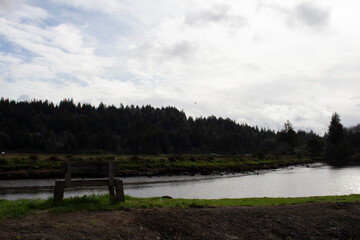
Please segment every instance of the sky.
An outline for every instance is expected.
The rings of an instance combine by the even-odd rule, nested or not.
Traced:
[[[74,102],[90,103],[96,106],[101,102],[107,105],[151,105],[155,107],[173,106],[185,112],[187,116],[200,117],[214,116],[232,119],[241,124],[280,130],[288,119],[296,130],[313,131],[321,135],[327,131],[331,116],[335,112],[339,113],[344,126],[353,126],[360,123],[360,1],[314,0],[310,1],[252,0],[93,0],[0,0],[0,96],[18,101],[49,100],[56,103],[66,98],[73,98]]]

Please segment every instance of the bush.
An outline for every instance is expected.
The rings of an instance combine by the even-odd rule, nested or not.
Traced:
[[[346,142],[344,141],[341,142],[337,145],[335,145],[329,141],[328,141],[325,148],[324,155],[325,160],[336,161],[344,161],[349,155],[349,148]]]
[[[2,158],[0,158],[0,167],[1,167],[7,164],[7,160]]]
[[[176,160],[176,157],[174,156],[170,156],[169,158],[168,156],[168,161],[173,162],[177,161]]]
[[[108,161],[115,161],[115,157],[113,156],[107,156],[104,158]]]
[[[57,162],[61,160],[56,156],[50,156],[49,159],[51,161]]]
[[[130,160],[134,162],[138,162],[142,159],[141,158],[135,155],[131,157]]]
[[[263,150],[257,150],[259,151],[255,152],[255,154],[254,154],[257,159],[262,160],[265,158],[265,154]]]
[[[36,155],[31,155],[30,154],[29,159],[34,161],[39,160],[39,157]]]

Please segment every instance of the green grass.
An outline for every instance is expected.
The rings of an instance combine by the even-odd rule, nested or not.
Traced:
[[[290,198],[254,198],[232,199],[203,200],[201,199],[172,199],[155,197],[151,198],[137,198],[126,196],[124,203],[115,203],[111,202],[108,194],[103,195],[94,195],[69,198],[64,199],[60,204],[54,204],[52,198],[45,200],[36,199],[34,200],[24,199],[12,201],[8,200],[0,200],[0,218],[20,218],[25,216],[29,213],[35,213],[39,210],[46,210],[50,212],[63,212],[86,211],[111,210],[116,210],[138,208],[155,208],[164,207],[187,208],[216,207],[239,206],[258,206],[281,205],[299,204],[321,202],[337,203],[342,202],[360,202],[360,194],[355,195],[333,196],[310,197]]]

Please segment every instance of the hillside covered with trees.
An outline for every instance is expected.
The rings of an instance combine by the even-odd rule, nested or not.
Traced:
[[[160,154],[183,153],[255,154],[272,154],[276,155],[291,154],[300,149],[315,154],[321,154],[324,146],[328,146],[332,135],[325,136],[329,141],[313,133],[300,130],[295,132],[290,121],[285,122],[283,130],[277,132],[250,126],[245,123],[240,124],[230,119],[217,118],[213,116],[196,118],[187,117],[185,113],[173,107],[154,108],[148,105],[144,106],[106,106],[102,103],[97,107],[86,104],[75,104],[72,99],[65,99],[57,105],[47,101],[36,100],[29,102],[18,102],[2,98],[0,102],[0,151],[66,153],[107,153],[130,154]],[[353,154],[359,150],[359,126],[347,129],[340,128],[347,140],[348,154]]]

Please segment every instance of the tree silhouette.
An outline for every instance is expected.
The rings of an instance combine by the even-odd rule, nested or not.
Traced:
[[[301,131],[301,139],[296,136],[300,134],[294,131],[291,124],[288,120],[284,126],[284,130],[277,133],[268,129],[261,129],[250,126],[244,123],[240,124],[230,119],[218,118],[214,116],[197,118],[187,117],[185,113],[173,107],[167,107],[155,108],[149,105],[143,106],[125,106],[121,104],[119,108],[101,103],[96,107],[89,104],[75,104],[72,99],[64,99],[57,105],[47,101],[35,100],[28,102],[16,102],[1,98],[0,103],[0,151],[35,152],[64,153],[101,153],[105,152],[123,154],[215,153],[224,154],[248,154],[263,150],[269,153],[276,152],[278,138],[292,147],[299,145],[305,145],[313,135]]]
[[[349,146],[346,139],[344,137],[344,130],[343,126],[340,121],[340,116],[336,112],[331,116],[331,121],[329,127],[326,146],[324,154],[325,154],[326,159],[338,161],[345,161],[349,155],[350,151]]]
[[[343,131],[343,126],[340,122],[340,116],[336,112],[332,115],[330,124],[329,126],[328,139],[332,144],[337,145],[343,140],[344,130]]]
[[[297,143],[297,135],[293,128],[292,124],[288,119],[287,122],[284,123],[284,127],[279,134],[279,137],[281,141],[286,143],[290,145],[291,147],[295,147]]]

